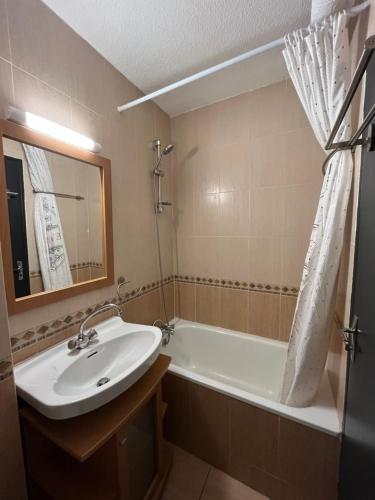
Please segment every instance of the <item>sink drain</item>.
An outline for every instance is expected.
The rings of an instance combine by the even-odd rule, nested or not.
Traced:
[[[99,387],[109,382],[110,380],[111,379],[107,377],[103,377],[102,379],[101,377],[97,383],[98,388]]]

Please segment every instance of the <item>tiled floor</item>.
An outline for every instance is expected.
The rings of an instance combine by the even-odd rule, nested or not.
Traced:
[[[161,500],[268,500],[266,497],[257,492],[231,477],[181,449],[177,447],[173,446],[174,454],[173,464],[163,496]]]

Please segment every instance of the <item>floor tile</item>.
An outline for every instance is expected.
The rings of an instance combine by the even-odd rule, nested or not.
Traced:
[[[201,499],[202,500],[267,500],[267,498],[259,493],[233,478],[226,474],[214,468],[211,468]]]
[[[172,467],[162,499],[163,500],[199,500],[205,484],[210,468],[209,464],[191,455],[180,448],[173,446],[174,455]]]

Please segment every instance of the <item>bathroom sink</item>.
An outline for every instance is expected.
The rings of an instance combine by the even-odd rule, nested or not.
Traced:
[[[149,368],[158,356],[161,344],[161,331],[156,327],[126,323],[120,317],[114,317],[95,326],[98,336],[96,342],[85,349],[70,351],[67,346],[67,341],[15,367],[15,377],[18,394],[32,406],[46,416],[53,419],[64,419],[74,417],[91,411],[105,404],[119,395],[136,382]]]

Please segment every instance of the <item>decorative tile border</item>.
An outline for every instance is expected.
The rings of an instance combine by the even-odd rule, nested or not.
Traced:
[[[183,275],[175,275],[174,278],[177,282],[193,283],[202,285],[236,289],[267,293],[278,294],[293,296],[297,296],[299,291],[298,287],[291,286],[259,283],[234,280],[230,280],[214,278],[198,277]]]
[[[70,270],[83,269],[90,267],[104,269],[103,264],[98,262],[94,262],[88,261],[90,262],[86,262],[78,263],[70,265]],[[30,278],[41,277],[41,272],[40,270],[36,270],[34,271],[30,271],[29,274]]]
[[[13,365],[11,357],[10,356],[1,360],[0,361],[0,382],[7,379],[8,378],[13,375]]]
[[[123,294],[122,298],[114,297],[103,302],[50,321],[11,336],[11,341],[12,351],[16,352],[42,340],[49,338],[65,330],[81,323],[82,319],[96,310],[101,306],[111,302],[121,306],[134,299],[140,297],[161,287],[162,283],[158,280],[138,288],[130,291]],[[252,291],[257,292],[295,296],[299,295],[296,287],[229,280],[214,278],[196,277],[184,275],[175,275],[164,278],[163,285],[173,282],[193,283],[201,285]]]
[[[122,298],[114,297],[103,302],[72,313],[13,335],[10,338],[12,348],[12,352],[16,352],[44,339],[51,337],[75,325],[79,325],[83,318],[87,316],[96,310],[101,306],[110,303],[114,303],[120,306],[134,299],[142,296],[161,287],[162,283],[160,281],[156,281],[125,293]],[[169,276],[163,280],[163,285],[173,282],[173,276]],[[102,314],[108,314],[106,311]]]

